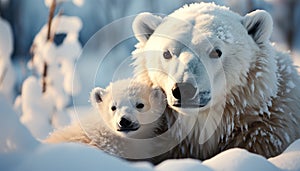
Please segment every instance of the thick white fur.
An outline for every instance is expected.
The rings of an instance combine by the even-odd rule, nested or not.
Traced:
[[[281,153],[291,142],[300,137],[300,88],[295,85],[300,85],[299,76],[293,65],[289,55],[278,51],[270,44],[269,39],[272,29],[272,19],[268,13],[260,10],[249,13],[245,16],[241,16],[231,11],[227,8],[210,3],[202,3],[185,6],[166,17],[162,19],[150,16],[149,12],[141,14],[134,23],[133,29],[140,42],[136,45],[136,49],[133,53],[134,57],[135,77],[142,82],[152,85],[161,87],[167,95],[168,104],[174,111],[187,116],[181,117],[182,123],[177,125],[177,129],[173,129],[173,137],[182,139],[182,133],[187,127],[194,126],[188,135],[180,145],[170,152],[170,158],[189,157],[206,159],[223,150],[234,147],[241,147],[268,157]],[[173,106],[172,88],[174,83],[187,82],[194,84],[199,89],[211,89],[211,101],[207,106],[200,108],[181,108]],[[209,59],[209,52],[216,47],[220,48],[223,53],[219,59]],[[152,29],[153,33],[142,38],[140,37],[145,31],[149,32],[148,27],[146,22],[156,23],[157,27]],[[162,54],[167,50],[172,51],[173,59],[165,60]]]

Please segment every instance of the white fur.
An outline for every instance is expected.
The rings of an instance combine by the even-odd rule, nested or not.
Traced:
[[[177,125],[178,129],[174,129],[173,136],[181,139],[183,130],[191,124],[196,124],[187,137],[176,150],[171,151],[171,157],[193,157],[204,159],[212,156],[222,150],[233,147],[242,147],[268,157],[273,156],[283,151],[286,146],[300,136],[298,125],[300,121],[299,113],[300,109],[300,89],[294,86],[287,86],[284,82],[292,81],[296,86],[300,80],[287,54],[279,52],[270,45],[269,38],[272,31],[272,19],[267,12],[260,10],[249,13],[245,16],[241,16],[224,7],[218,6],[212,3],[200,3],[185,6],[159,21],[155,16],[151,17],[147,13],[147,18],[143,21],[144,15],[138,16],[133,26],[135,34],[139,36],[145,32],[153,31],[151,36],[147,35],[142,40],[138,37],[139,43],[134,53],[135,77],[142,82],[162,88],[167,96],[168,105],[177,112],[186,115],[181,124]],[[175,100],[172,94],[172,88],[175,83],[190,83],[197,87],[197,91],[210,91],[211,100],[206,106],[197,108],[183,108],[173,106]],[[214,48],[222,49],[222,56],[216,59],[208,57]],[[172,55],[172,59],[164,59],[163,54],[168,49]],[[157,27],[150,23],[151,29],[147,26],[148,22],[154,22]],[[154,21],[149,21],[152,17]],[[285,71],[288,66],[289,70]]]

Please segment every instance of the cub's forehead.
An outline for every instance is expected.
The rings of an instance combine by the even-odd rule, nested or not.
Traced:
[[[129,80],[120,80],[122,81],[117,81],[113,83],[112,82],[106,90],[108,92],[109,96],[116,100],[119,99],[137,98],[141,98],[151,93],[151,87],[147,86],[144,84],[137,82]]]

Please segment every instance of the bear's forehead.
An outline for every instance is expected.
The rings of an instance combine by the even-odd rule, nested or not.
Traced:
[[[200,15],[206,14],[207,15],[216,18],[224,18],[228,17],[232,19],[241,17],[240,15],[230,10],[229,8],[222,6],[217,5],[213,3],[194,3],[196,4],[192,4],[186,5],[170,14],[169,16],[174,18],[183,19],[194,18]]]
[[[167,27],[167,25],[170,25],[174,28],[171,30],[180,30],[180,28],[186,28],[197,30],[201,33],[202,32],[207,32],[212,30],[214,31],[219,29],[220,31],[220,26],[228,27],[232,25],[237,26],[235,25],[241,24],[242,18],[239,14],[233,12],[226,7],[216,5],[212,3],[202,3],[198,4],[192,4],[183,7],[177,10],[168,16],[167,16],[165,20],[168,20],[163,23],[163,27]]]
[[[211,41],[210,38],[214,39],[217,38],[227,43],[233,43],[239,39],[239,36],[235,35],[245,28],[241,24],[242,18],[241,16],[231,11],[227,8],[215,5],[207,7],[207,4],[193,4],[188,7],[190,8],[184,7],[176,11],[163,19],[163,21],[155,31],[154,35],[165,41],[164,39],[171,39],[182,43],[187,46],[191,46],[191,44],[199,46],[199,43],[207,44],[207,41]]]

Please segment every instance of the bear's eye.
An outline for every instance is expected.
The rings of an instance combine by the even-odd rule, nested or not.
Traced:
[[[144,106],[144,104],[142,103],[138,103],[136,106],[137,109],[142,109]]]
[[[168,49],[167,52],[166,50],[163,54],[163,57],[166,59],[171,59],[172,57],[172,55]]]
[[[212,50],[209,55],[210,58],[220,58],[222,55],[222,51],[220,49],[216,48]]]
[[[116,109],[116,106],[112,106],[111,109],[113,111],[117,110]]]

